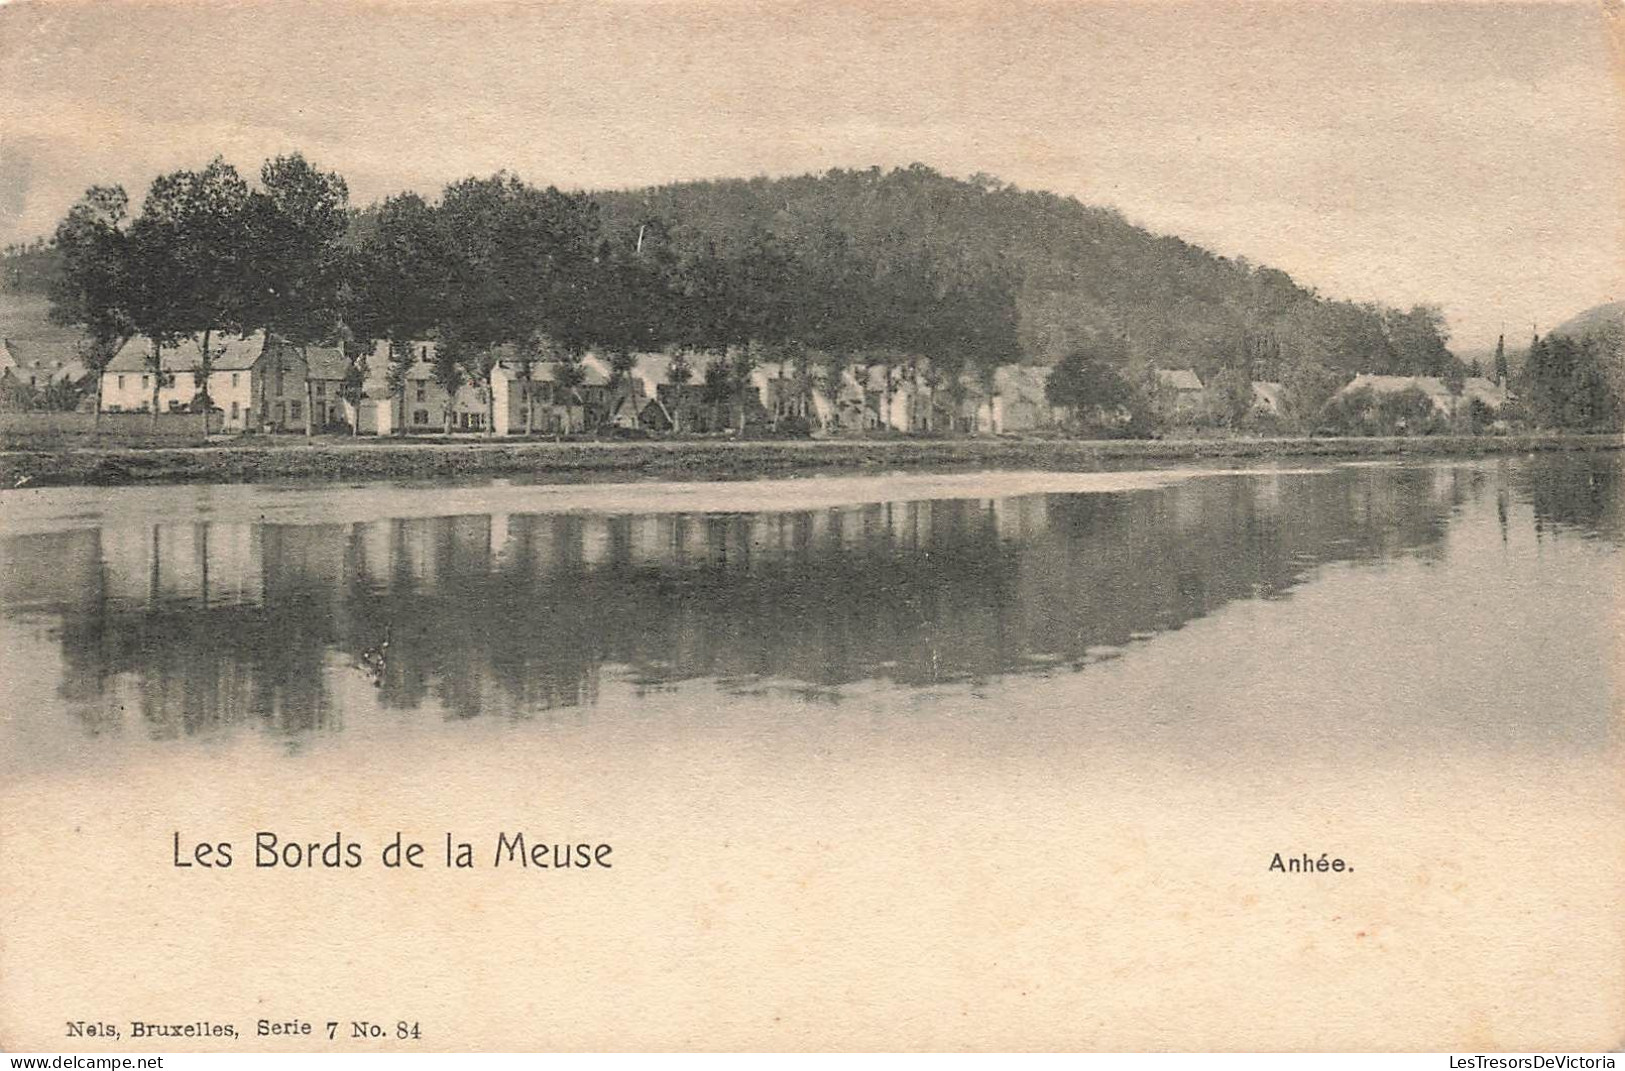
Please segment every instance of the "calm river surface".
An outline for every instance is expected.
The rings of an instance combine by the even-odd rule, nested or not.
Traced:
[[[0,954],[0,993],[13,1033],[48,1041],[64,1016],[209,1018],[249,1028],[258,1016],[414,1018],[446,1044],[788,1046],[835,1038],[866,1046],[1609,1048],[1625,1001],[1619,659],[1625,496],[1618,454],[1403,463],[815,478],[720,484],[220,486],[0,492],[0,869],[8,904]],[[400,829],[442,854],[446,832],[477,845],[480,869],[257,870],[250,849],[259,829],[297,840],[358,839],[370,857]],[[489,867],[495,834],[614,843],[613,870],[541,875]],[[235,843],[240,865],[211,873],[172,865],[174,837]],[[1270,874],[1272,853],[1344,857],[1349,874]]]

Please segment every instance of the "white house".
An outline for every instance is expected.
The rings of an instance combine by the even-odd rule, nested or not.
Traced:
[[[558,381],[560,362],[540,361],[532,363],[527,377],[519,363],[500,362],[493,371],[494,430],[498,435],[522,434],[526,427],[526,411],[528,407],[531,432],[545,434],[567,433],[585,430],[589,416],[584,398],[585,393],[607,391],[607,378],[599,367],[584,361],[581,368],[583,374],[581,387],[567,391]],[[641,391],[641,385],[634,385],[629,393],[636,394]]]
[[[220,417],[222,430],[304,430],[308,409],[305,364],[296,348],[256,333],[243,337],[211,337],[208,395]],[[153,406],[152,341],[142,336],[134,336],[117,352],[102,374],[102,408],[109,412],[150,412]],[[162,412],[189,411],[201,394],[201,339],[189,338],[161,349],[162,378],[157,385],[157,408]]]
[[[1459,393],[1452,393],[1443,378],[1428,376],[1402,376],[1367,374],[1361,373],[1340,390],[1333,398],[1338,398],[1363,390],[1369,390],[1376,395],[1391,395],[1414,389],[1427,396],[1440,416],[1450,417],[1475,399],[1493,411],[1498,410],[1508,402],[1509,396],[1505,388],[1484,377],[1467,377]]]
[[[1050,369],[1045,366],[1001,365],[995,370],[992,394],[988,394],[979,376],[971,376],[970,391],[975,419],[975,430],[982,433],[1003,434],[1056,426],[1065,420],[1065,409],[1050,405],[1045,390]]]

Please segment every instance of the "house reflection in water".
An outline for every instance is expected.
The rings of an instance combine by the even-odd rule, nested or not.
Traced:
[[[887,503],[783,513],[601,515],[576,513],[478,515],[305,525],[189,521],[9,536],[1,541],[0,625],[45,631],[62,654],[61,697],[93,730],[117,729],[138,713],[148,734],[183,735],[244,721],[289,733],[335,727],[361,701],[382,712],[428,708],[452,717],[530,717],[593,704],[608,675],[644,688],[695,679],[778,683],[830,698],[848,683],[879,678],[912,687],[1085,665],[1102,650],[1181,625],[1237,599],[1280,596],[1321,563],[1437,554],[1454,510],[1484,495],[1532,504],[1539,523],[1619,539],[1619,463],[1606,456],[1546,471],[1539,466],[1347,467],[1314,474],[1258,473],[1193,478],[1151,491]],[[371,670],[364,657],[388,637],[388,658]]]

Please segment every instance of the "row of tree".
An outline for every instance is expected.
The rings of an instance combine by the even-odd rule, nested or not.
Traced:
[[[49,289],[54,320],[84,327],[93,344],[88,359],[97,373],[134,334],[148,339],[154,419],[165,378],[162,351],[187,337],[199,342],[200,405],[206,416],[210,405],[207,391],[216,342],[224,336],[262,330],[300,346],[332,339],[341,323],[347,268],[344,240],[350,224],[347,188],[341,176],[313,168],[298,154],[267,161],[254,188],[218,157],[201,170],[182,170],[157,177],[136,216],[131,217],[128,194],[120,187],[93,186],[58,225],[53,243],[62,260]]]
[[[345,180],[294,155],[267,161],[252,187],[224,160],[158,177],[135,216],[123,188],[91,188],[57,228],[53,243],[61,261],[50,286],[54,319],[83,326],[96,343],[93,361],[103,363],[134,334],[150,339],[154,413],[163,380],[162,351],[184,337],[201,343],[199,406],[208,411],[207,383],[214,342],[223,334],[264,331],[297,346],[344,341],[356,357],[387,340],[390,383],[400,391],[416,339],[436,338],[434,376],[450,396],[470,380],[488,387],[498,357],[516,365],[523,378],[542,359],[560,360],[559,384],[567,389],[581,383],[580,355],[590,346],[610,352],[614,378],[624,379],[638,350],[666,348],[733,356],[731,363],[712,361],[707,373],[742,390],[755,354],[768,353],[808,363],[813,352],[860,352],[889,361],[928,351],[941,368],[992,367],[1016,354],[1014,299],[1009,279],[950,256],[930,256],[917,249],[860,248],[832,230],[816,250],[791,245],[768,227],[714,232],[652,212],[612,217],[589,195],[535,187],[507,174],[455,181],[435,203],[406,192],[360,212],[350,210]],[[692,375],[679,360],[676,376]]]
[[[1560,333],[1534,339],[1516,382],[1521,414],[1531,423],[1546,427],[1581,428],[1619,431],[1625,424],[1625,333],[1618,324],[1598,326],[1575,337]]]
[[[416,339],[436,338],[434,376],[450,396],[467,382],[488,386],[499,357],[526,377],[540,360],[560,361],[556,379],[568,391],[584,378],[578,357],[590,347],[609,354],[614,380],[624,381],[639,350],[673,350],[672,380],[684,384],[697,375],[684,353],[708,352],[704,388],[715,403],[741,402],[753,363],[765,355],[792,363],[809,392],[819,360],[885,367],[887,385],[899,365],[949,391],[1012,360],[1049,364],[1079,353],[1090,367],[1085,384],[1066,387],[1084,368],[1061,371],[1062,389],[1095,391],[1110,406],[1126,381],[1142,396],[1152,367],[1190,367],[1239,414],[1249,402],[1252,379],[1281,380],[1301,411],[1312,414],[1357,372],[1434,375],[1455,381],[1472,371],[1450,354],[1442,314],[1432,306],[1402,310],[1326,299],[1279,271],[1225,258],[1132,225],[1115,212],[980,176],[961,182],[926,168],[845,170],[788,178],[701,182],[592,194],[532,186],[507,173],[451,183],[434,200],[406,192],[355,210],[343,178],[294,155],[267,161],[252,184],[222,160],[158,177],[136,213],[120,187],[93,187],[58,226],[51,245],[18,250],[6,260],[13,285],[49,288],[55,319],[83,326],[97,343],[91,360],[103,362],[133,334],[149,338],[155,413],[164,349],[187,337],[199,340],[205,374],[220,335],[264,330],[297,345],[343,342],[354,359],[387,341],[387,380],[400,393]],[[1530,358],[1535,374],[1573,386],[1530,395],[1541,420],[1580,420],[1584,357],[1549,348]],[[358,393],[364,368],[358,363],[346,391]]]

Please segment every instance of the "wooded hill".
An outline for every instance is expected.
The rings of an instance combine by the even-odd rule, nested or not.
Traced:
[[[1240,377],[1316,383],[1318,394],[1356,372],[1443,375],[1457,368],[1439,310],[1426,306],[1405,310],[1322,298],[1281,271],[1219,256],[1176,237],[1153,234],[1110,210],[1041,191],[1024,191],[984,176],[961,181],[918,164],[905,169],[834,170],[819,175],[678,183],[638,190],[569,195],[549,209],[570,218],[572,250],[595,244],[594,264],[614,264],[615,272],[584,270],[569,288],[577,305],[596,307],[575,317],[582,340],[619,349],[790,341],[827,350],[914,352],[963,367],[1019,361],[1048,364],[1080,348],[1122,365],[1193,368],[1206,380],[1227,369]],[[12,291],[47,293],[61,262],[49,244],[7,249],[2,278]],[[351,211],[350,244],[363,249],[391,210],[389,203]],[[476,205],[505,196],[489,179],[448,186],[444,200]],[[441,212],[441,230],[458,242],[460,213]],[[455,273],[441,273],[455,304],[466,304]]]
[[[834,170],[821,175],[680,183],[639,190],[595,193],[608,225],[622,234],[664,224],[677,245],[741,243],[765,232],[794,257],[815,262],[844,258],[873,265],[935,265],[941,288],[952,282],[984,295],[992,313],[1008,295],[1014,358],[1047,364],[1082,346],[1168,368],[1193,367],[1206,379],[1224,367],[1247,367],[1260,378],[1280,378],[1294,362],[1316,362],[1345,377],[1356,372],[1445,374],[1453,363],[1441,312],[1432,306],[1403,310],[1322,298],[1281,271],[1215,255],[1177,237],[1152,234],[1116,212],[1043,191],[1024,191],[981,176],[962,182],[918,165],[903,170]],[[866,297],[861,288],[830,301],[830,317],[862,317]]]

